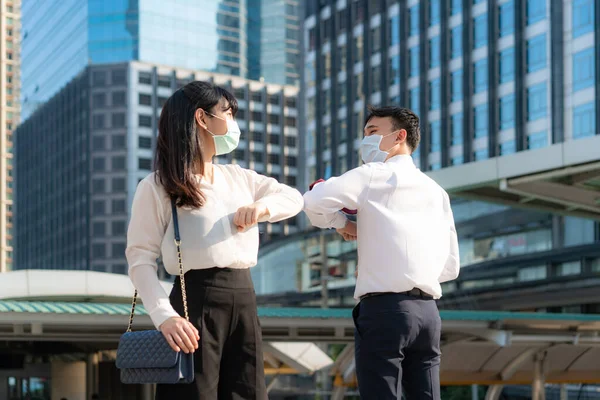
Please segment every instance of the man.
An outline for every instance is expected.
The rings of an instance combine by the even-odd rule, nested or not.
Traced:
[[[398,107],[369,108],[360,150],[365,164],[342,175],[314,185],[304,196],[306,213],[313,225],[323,228],[335,228],[345,239],[358,240],[358,271],[355,296],[360,301],[354,309],[356,370],[361,398],[382,400],[401,399],[403,390],[407,399],[440,399],[439,369],[441,321],[435,300],[442,296],[440,283],[455,279],[459,272],[459,260],[457,236],[448,195],[440,186],[415,167],[411,155],[420,142],[419,118],[410,110]],[[357,224],[348,220],[342,210],[357,210]]]

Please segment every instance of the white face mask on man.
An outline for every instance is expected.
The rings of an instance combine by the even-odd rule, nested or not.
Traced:
[[[384,151],[380,149],[380,145],[383,139],[384,138],[392,135],[398,132],[397,130],[386,135],[378,135],[374,134],[369,136],[365,136],[362,141],[360,147],[360,151],[362,160],[366,163],[375,162],[384,162],[387,158],[389,154],[389,150],[394,146],[390,147],[388,150]]]

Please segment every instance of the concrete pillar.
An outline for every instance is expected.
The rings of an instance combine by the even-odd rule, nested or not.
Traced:
[[[478,385],[476,384],[472,384],[474,385],[471,385],[472,400],[479,400],[478,387]]]
[[[534,370],[532,386],[532,400],[545,400],[545,353],[540,353],[542,354],[537,354],[534,358]]]
[[[86,399],[90,399],[93,394],[99,394],[99,356],[95,353],[91,353],[93,354],[88,354],[86,362]]]
[[[57,399],[66,398],[69,400],[86,400],[86,363],[82,361],[74,362],[64,362],[54,361],[51,365],[51,380],[52,384],[51,395],[51,399]]]

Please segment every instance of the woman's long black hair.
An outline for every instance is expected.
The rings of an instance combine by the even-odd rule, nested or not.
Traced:
[[[178,207],[188,206],[196,209],[204,205],[205,198],[199,187],[195,178],[195,174],[204,174],[204,160],[202,154],[202,143],[195,117],[197,109],[202,109],[209,112],[218,104],[223,104],[226,109],[231,109],[235,117],[238,107],[236,99],[231,93],[220,87],[207,82],[199,81],[193,81],[175,92],[166,102],[162,110],[158,125],[159,132],[154,163],[157,179],[171,198],[176,198]]]

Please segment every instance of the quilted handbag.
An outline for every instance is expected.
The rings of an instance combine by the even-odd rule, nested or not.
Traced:
[[[159,330],[131,331],[137,298],[137,290],[135,290],[127,331],[120,338],[117,351],[116,366],[120,371],[122,384],[166,384],[191,383],[194,379],[194,364],[193,353],[177,352],[173,350]],[[189,320],[181,251],[181,244],[175,200],[171,201],[173,217],[175,243],[178,255],[181,288],[186,321]]]

